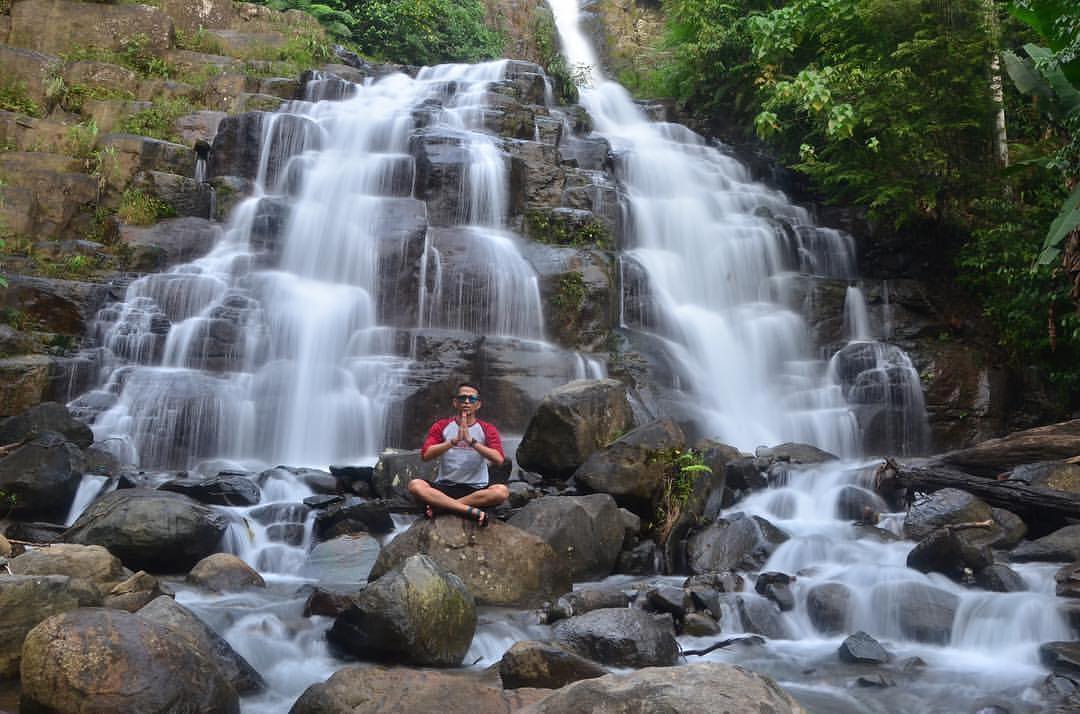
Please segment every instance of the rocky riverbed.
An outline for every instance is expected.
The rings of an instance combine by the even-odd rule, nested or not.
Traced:
[[[917,462],[919,467],[1023,486],[1022,493],[1056,498],[1056,511],[985,500],[953,487],[898,488],[889,470],[910,468],[895,461],[840,462],[811,446],[786,444],[746,454],[717,443],[688,444],[676,424],[641,423],[609,444],[569,455],[545,442],[554,435],[594,444],[596,392],[626,393],[618,382],[578,382],[544,401],[517,449],[525,461],[508,475],[512,498],[487,529],[452,516],[422,519],[402,488],[405,479],[426,471],[414,452],[388,454],[375,468],[267,469],[260,472],[145,473],[108,459],[62,406],[45,404],[0,423],[0,441],[11,444],[0,463],[0,487],[6,495],[0,601],[0,665],[25,706],[72,712],[87,699],[112,710],[289,711],[382,711],[393,700],[416,711],[474,709],[478,700],[499,711],[585,711],[605,700],[618,711],[644,692],[679,711],[699,711],[720,690],[748,711],[767,705],[779,710],[862,711],[920,711],[944,701],[953,712],[993,705],[1009,712],[1076,706],[1077,543],[1075,517],[1077,467],[1061,457],[1080,436],[1080,422],[1068,422]],[[699,477],[663,540],[653,517],[666,482],[678,474],[668,455],[693,447],[713,471]]]

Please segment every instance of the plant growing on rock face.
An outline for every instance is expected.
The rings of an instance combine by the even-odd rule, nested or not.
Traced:
[[[23,114],[33,117],[40,117],[43,113],[42,108],[30,98],[24,82],[15,82],[0,83],[0,110]]]
[[[165,141],[177,141],[175,122],[181,117],[193,111],[193,106],[186,98],[174,98],[155,101],[152,106],[129,117],[120,124],[119,132],[136,134]]]
[[[172,208],[159,199],[136,188],[128,188],[123,193],[117,215],[123,222],[135,225],[149,225],[161,218],[172,216],[176,213]]]
[[[701,453],[693,449],[682,450],[673,449],[662,457],[667,467],[653,522],[660,543],[664,543],[682,514],[687,503],[694,490],[696,479],[702,475],[711,474],[713,470],[705,464]]]

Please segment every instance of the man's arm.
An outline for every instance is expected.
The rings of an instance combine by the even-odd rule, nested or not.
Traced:
[[[471,446],[486,459],[496,466],[502,465],[505,459],[500,437],[496,429],[492,424],[485,422],[479,422],[484,434],[484,445],[474,439]]]
[[[443,419],[434,423],[429,430],[428,434],[421,448],[421,458],[424,462],[440,457],[448,451],[454,445],[449,441],[445,440],[443,434],[445,427],[450,420],[448,419]]]

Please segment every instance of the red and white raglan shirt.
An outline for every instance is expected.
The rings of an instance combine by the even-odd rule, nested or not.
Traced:
[[[451,483],[479,487],[489,486],[489,474],[487,460],[469,444],[462,441],[452,447],[442,456],[436,481],[443,483]],[[433,423],[421,449],[421,455],[431,447],[450,440],[457,436],[459,428],[455,418],[446,418]],[[487,422],[476,420],[468,429],[468,436],[504,456],[501,440],[495,427]]]

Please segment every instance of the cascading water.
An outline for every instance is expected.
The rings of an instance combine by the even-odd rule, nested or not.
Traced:
[[[578,27],[578,3],[565,0],[553,0],[552,5],[567,62],[584,81],[580,98],[593,119],[596,133],[611,143],[625,204],[624,298],[634,301],[634,310],[623,310],[625,326],[660,335],[675,366],[679,387],[701,411],[696,415],[704,433],[745,450],[786,441],[810,442],[839,455],[860,454],[865,424],[826,364],[816,357],[803,316],[772,296],[786,293],[785,281],[797,274],[849,280],[855,277],[853,242],[847,234],[813,225],[807,211],[794,205],[781,194],[751,180],[746,167],[683,126],[652,122],[622,87],[602,76],[594,53]],[[916,421],[925,419],[919,405],[912,405],[903,418]],[[911,450],[926,449],[926,443],[917,443]],[[919,389],[916,373],[912,387]]]
[[[133,281],[123,302],[102,309],[97,325],[106,377],[100,389],[73,402],[72,409],[93,420],[95,433],[130,462],[145,468],[188,468],[210,458],[245,466],[371,463],[391,439],[388,410],[411,365],[391,325],[448,329],[545,345],[538,277],[516,248],[517,237],[505,229],[509,210],[507,161],[493,136],[483,131],[487,88],[506,74],[506,61],[473,66],[451,65],[423,69],[416,79],[398,74],[366,87],[349,86],[345,101],[295,102],[285,111],[263,116],[261,150],[253,196],[238,206],[215,249],[200,260]],[[460,194],[451,207],[429,207],[413,197],[417,163],[409,147],[419,131],[414,111],[423,107],[427,132],[438,131],[439,148],[461,156]],[[422,276],[409,295],[389,276],[414,260]],[[563,374],[550,375],[551,387],[580,375],[582,358],[569,354]],[[317,81],[309,85],[314,99],[333,85]],[[281,234],[267,233],[268,222],[285,220]],[[419,437],[402,434],[404,444]]]
[[[650,121],[622,87],[603,78],[596,56],[580,29],[581,12],[577,0],[550,0],[567,65],[586,82],[579,93],[599,135],[611,143],[624,200],[623,324],[659,336],[677,366],[678,388],[702,407],[698,418],[705,434],[746,449],[787,440],[808,442],[849,458],[864,453],[923,453],[929,446],[922,390],[912,362],[900,348],[883,342],[892,332],[888,299],[876,324],[857,286],[850,237],[810,225],[809,216],[778,193],[750,181],[746,168],[684,128]],[[892,514],[872,490],[874,463],[848,461],[796,469],[729,510],[767,519],[790,536],[760,569],[793,575],[794,609],[777,617],[766,644],[707,655],[771,674],[812,711],[859,712],[976,711],[979,698],[998,697],[1007,702],[1038,701],[1037,683],[1045,674],[1037,653],[1040,643],[1073,637],[1052,583],[1053,566],[1016,565],[1029,590],[1006,594],[966,588],[938,574],[924,574],[905,566],[912,544],[898,539],[904,514]],[[843,345],[827,363],[816,358],[788,280],[794,274],[845,281]],[[859,672],[837,661],[837,648],[845,636],[860,629],[884,641],[898,663],[912,657],[908,667],[888,669],[901,685],[884,680],[851,686]],[[841,593],[843,622],[827,636],[809,614],[813,592]],[[718,614],[725,633],[758,632],[740,611],[761,598],[749,587]],[[715,639],[685,637],[684,649],[698,649]],[[940,630],[927,634],[929,612],[938,612]],[[865,517],[881,528],[855,523]]]

